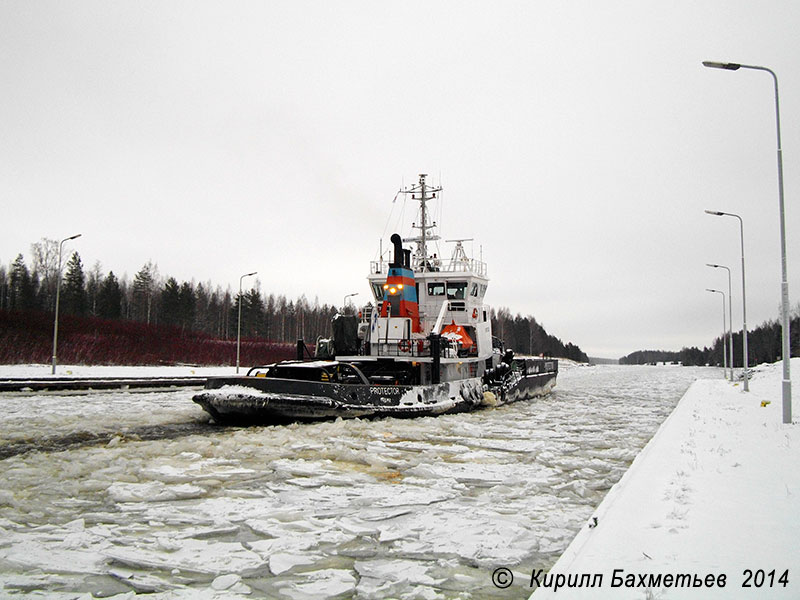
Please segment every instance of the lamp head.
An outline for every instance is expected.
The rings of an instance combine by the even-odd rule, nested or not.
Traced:
[[[725,214],[724,213],[719,211],[705,210],[704,212],[711,215],[718,216],[722,216]]]
[[[703,66],[710,68],[714,68],[728,70],[737,70],[741,68],[741,64],[733,63],[727,63],[712,61],[703,61]]]

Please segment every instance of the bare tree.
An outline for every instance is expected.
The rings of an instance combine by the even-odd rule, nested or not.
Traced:
[[[95,317],[97,314],[97,300],[103,280],[102,268],[100,261],[95,261],[94,265],[88,273],[86,285],[88,308],[89,313]]]
[[[42,240],[31,245],[31,251],[33,258],[33,271],[38,273],[41,279],[40,290],[44,292],[45,309],[54,310],[57,280],[59,242],[48,238],[42,238]]]

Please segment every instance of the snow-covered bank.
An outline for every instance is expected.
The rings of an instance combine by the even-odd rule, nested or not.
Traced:
[[[52,376],[52,366],[48,364],[0,364],[0,379],[9,378],[88,377],[186,377],[209,376],[229,376],[237,373],[234,366],[199,366],[193,365],[147,366],[95,365],[58,365],[56,374]],[[558,359],[560,371],[588,365],[567,359]],[[240,367],[240,374],[246,374],[251,365]]]
[[[722,380],[697,380],[622,478],[607,495],[590,519],[547,575],[539,573],[536,580],[543,585],[532,595],[534,600],[552,597],[585,598],[800,598],[800,554],[797,550],[800,537],[800,430],[795,400],[794,424],[781,423],[781,364],[758,367],[748,393]],[[793,387],[798,394],[800,359],[792,359]]]

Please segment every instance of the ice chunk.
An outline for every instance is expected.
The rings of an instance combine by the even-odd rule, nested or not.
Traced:
[[[281,595],[294,600],[320,600],[339,597],[352,594],[356,589],[356,579],[350,570],[334,569],[325,569],[309,573],[307,581],[300,583],[293,583],[291,587],[281,588]]]
[[[409,560],[378,559],[369,561],[357,561],[354,567],[360,578],[357,588],[358,595],[370,598],[379,598],[398,597],[413,588],[436,585],[437,581],[429,575],[430,564]]]
[[[218,576],[211,582],[211,587],[216,590],[226,590],[230,588],[241,581],[241,577],[237,574],[233,573]]]
[[[149,594],[184,587],[176,583],[150,573],[144,573],[140,571],[128,569],[121,567],[113,567],[108,570],[108,574],[124,584],[129,586],[137,593]]]
[[[132,567],[170,571],[177,568],[183,571],[216,575],[234,573],[243,574],[268,572],[266,561],[257,553],[247,549],[237,542],[210,542],[203,540],[184,540],[178,550],[166,552],[147,547],[109,548],[103,553],[109,558]]]
[[[92,550],[76,550],[72,548],[64,548],[46,541],[22,540],[0,551],[0,561],[25,569],[39,569],[43,571],[54,573],[72,573],[84,575],[105,573],[106,556],[96,548]]]
[[[299,565],[306,565],[313,564],[321,558],[321,555],[307,554],[297,554],[285,552],[276,552],[269,557],[269,567],[271,572],[275,575],[279,575],[286,572]]]
[[[203,497],[206,493],[205,488],[188,484],[168,485],[155,481],[147,483],[131,483],[117,482],[110,485],[107,491],[110,497],[117,502],[154,502]]]

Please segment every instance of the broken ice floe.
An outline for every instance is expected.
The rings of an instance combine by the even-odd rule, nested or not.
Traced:
[[[144,395],[108,394],[91,398],[83,415],[75,409],[76,398],[30,397],[0,417],[0,444],[55,431],[66,434],[99,428],[120,431],[117,441],[107,446],[77,446],[61,451],[28,452],[0,461],[4,486],[0,497],[0,590],[38,591],[56,599],[63,589],[118,595],[148,592],[153,599],[267,597],[286,598],[360,597],[437,598],[481,597],[481,585],[489,585],[492,565],[546,568],[558,556],[680,397],[697,371],[686,369],[597,369],[562,372],[556,393],[547,398],[475,413],[409,420],[338,421],[277,427],[219,428],[159,439],[137,441],[124,433],[123,428],[195,418],[200,409],[183,393]]]

